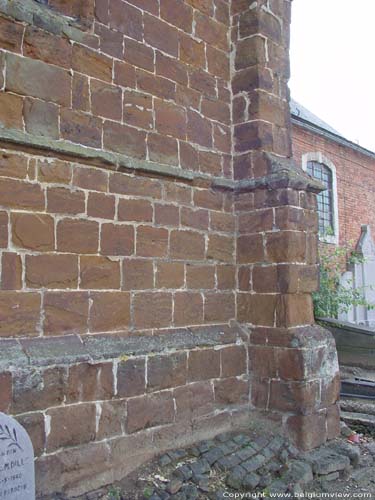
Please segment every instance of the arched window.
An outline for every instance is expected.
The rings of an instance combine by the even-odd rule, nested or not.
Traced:
[[[323,156],[322,153],[309,153],[303,156],[303,169],[310,175],[321,182],[327,188],[317,196],[318,207],[319,229],[320,239],[327,242],[338,244],[338,219],[337,194],[336,169],[332,162]]]

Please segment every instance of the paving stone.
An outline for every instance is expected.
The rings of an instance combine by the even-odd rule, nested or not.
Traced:
[[[201,454],[205,453],[206,452],[213,446],[213,442],[212,442],[205,440],[198,444],[197,447]]]
[[[290,443],[287,447],[287,453],[293,458],[297,458],[300,454],[299,450],[293,445],[291,444]]]
[[[268,446],[262,450],[262,454],[266,459],[267,461],[274,457],[275,456],[275,452]]]
[[[322,448],[305,455],[303,459],[312,464],[313,472],[318,475],[325,475],[334,472],[338,471],[343,470],[350,465],[350,459],[345,455],[334,453],[331,449]]]
[[[295,460],[291,460],[288,464],[288,472],[282,477],[289,483],[293,483],[303,485],[307,484],[313,480],[313,474],[311,465],[307,462]]]
[[[253,472],[262,467],[266,461],[265,457],[261,455],[255,455],[257,456],[251,458],[245,462],[242,463],[242,465],[247,471],[248,472]]]
[[[159,465],[163,467],[169,465],[171,463],[171,459],[168,455],[164,455],[159,458]]]
[[[187,454],[187,451],[183,449],[178,449],[180,450],[176,450],[169,452],[168,451],[168,456],[170,457],[172,461],[178,461],[183,459],[186,458]]]
[[[209,490],[208,485],[209,487],[209,478],[205,475],[200,474],[196,475],[193,475],[192,480],[202,491],[207,491]]]
[[[206,459],[201,459],[196,462],[191,464],[190,467],[193,473],[193,474],[197,475],[204,474],[210,472],[210,466]]]
[[[203,455],[203,459],[204,457],[210,465],[211,466],[212,465],[218,460],[223,457],[223,452],[219,447],[215,447],[213,448],[212,448],[207,452]]]
[[[368,450],[371,455],[375,455],[375,442],[371,443],[369,443],[365,445],[365,448]]]
[[[218,448],[222,451],[223,455],[228,455],[232,453],[231,447],[226,444],[228,443],[223,443],[219,445]]]
[[[250,491],[256,488],[259,484],[261,477],[257,474],[252,472],[247,474],[246,475],[243,481],[243,487],[246,489],[250,490]]]
[[[278,472],[285,467],[285,464],[283,464],[277,460],[273,460],[267,464],[267,472],[277,473]]]
[[[246,461],[257,453],[257,451],[250,446],[244,448],[236,453],[236,454],[241,460],[242,461]]]
[[[289,454],[287,450],[282,450],[279,456],[281,461],[284,463],[288,463],[287,462],[289,458]]]
[[[232,440],[228,441],[226,443],[227,448],[230,450],[231,454],[239,449],[239,445]]]
[[[325,481],[333,481],[338,479],[339,478],[339,474],[338,472],[334,472],[329,474],[328,474],[324,476],[321,476],[321,479]]]
[[[272,481],[272,475],[268,473],[268,474],[262,476],[259,481],[259,487],[264,488],[270,485]]]
[[[257,470],[257,474],[260,475],[264,475],[268,473],[269,471],[268,472],[268,467],[266,466],[264,466],[262,467]]]
[[[186,494],[183,492],[178,492],[178,493],[169,497],[170,499],[171,500],[187,500]]]
[[[267,446],[270,440],[263,436],[259,436],[252,442],[252,446],[255,448],[258,448],[259,450]]]
[[[183,465],[179,467],[173,472],[173,475],[182,480],[185,481],[189,480],[191,478],[193,473],[192,472],[191,468],[187,465]]]
[[[301,486],[297,484],[298,485],[292,485],[290,489],[290,494],[291,492],[293,496],[294,495],[295,498],[304,498],[304,492]]]
[[[216,462],[216,467],[223,471],[227,471],[232,469],[241,463],[241,461],[235,454],[222,458]]]
[[[232,472],[229,473],[226,479],[226,483],[229,487],[234,489],[235,490],[240,490],[242,487],[242,482],[246,474],[246,471],[240,467],[235,467]]]
[[[230,438],[230,434],[226,432],[227,433],[223,433],[216,436],[215,439],[216,440],[219,442],[223,443],[229,440]]]
[[[193,447],[192,447],[187,450],[188,454],[192,456],[199,457],[201,454],[200,450],[195,446]]]
[[[271,441],[268,446],[275,454],[279,453],[284,444],[284,439],[280,436],[275,436]]]
[[[222,500],[227,497],[227,491],[223,490],[219,490],[219,491],[213,493],[209,495],[210,500]]]
[[[189,484],[190,485],[186,485],[182,488],[182,492],[185,496],[186,500],[195,500],[198,498],[199,494],[197,487],[193,485]]]
[[[281,494],[286,492],[288,488],[288,486],[286,483],[279,479],[277,479],[270,484],[268,488],[268,494]],[[277,498],[283,498],[278,495]]]
[[[183,481],[177,478],[173,478],[168,484],[166,490],[169,493],[173,495],[179,492],[183,485]]]
[[[363,454],[360,458],[359,465],[362,467],[369,467],[373,466],[374,462],[374,458],[372,455],[368,454],[364,455]]]
[[[233,436],[233,441],[237,443],[238,445],[243,446],[248,444],[249,442],[250,444],[250,438],[247,436],[243,434],[241,434],[234,437]]]
[[[329,448],[338,454],[343,454],[349,457],[351,465],[354,467],[357,467],[359,463],[361,455],[360,448],[357,446],[346,442],[340,441],[336,441],[329,444]]]
[[[165,491],[161,489],[158,489],[156,492],[156,493],[160,498],[162,500],[169,500],[170,496],[170,494]]]
[[[359,468],[361,469],[354,470],[351,476],[351,479],[356,482],[361,486],[367,484],[371,481],[372,482],[374,474],[373,468]]]

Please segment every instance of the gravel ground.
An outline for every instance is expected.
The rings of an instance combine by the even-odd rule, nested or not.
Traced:
[[[325,446],[308,453],[300,453],[285,439],[276,436],[259,436],[252,432],[220,435],[213,440],[202,442],[191,448],[174,450],[163,455],[139,469],[119,483],[84,496],[80,500],[217,500],[225,498],[358,498],[375,499],[375,442],[371,436],[357,434],[358,443],[353,443],[349,437],[353,432],[343,423],[341,437]]]

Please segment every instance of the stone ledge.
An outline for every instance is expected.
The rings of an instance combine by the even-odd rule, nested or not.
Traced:
[[[192,172],[184,171],[177,167],[168,166],[134,158],[128,157],[124,155],[101,150],[76,144],[65,140],[55,140],[40,136],[36,136],[17,130],[0,127],[0,143],[5,145],[10,144],[15,145],[19,148],[27,151],[31,149],[41,151],[43,155],[52,156],[60,156],[64,159],[72,159],[75,161],[79,160],[96,166],[108,168],[119,171],[126,170],[144,172],[155,175],[178,178],[189,182],[198,176]],[[202,174],[198,177],[210,179]]]
[[[79,43],[84,43],[85,39],[88,35],[86,31],[87,26],[85,26],[76,19],[52,11],[44,5],[39,4],[33,0],[0,0],[0,13],[19,21],[27,23],[31,25],[37,26],[51,33],[67,37],[71,40],[75,41]]]
[[[83,163],[121,172],[143,173],[152,176],[171,178],[203,187],[232,192],[236,194],[248,193],[260,189],[293,189],[316,193],[324,190],[324,186],[312,178],[299,168],[291,158],[280,158],[265,152],[265,158],[269,165],[269,174],[262,177],[237,181],[188,170],[182,170],[181,168],[134,158],[125,155],[84,146],[64,140],[55,140],[31,134],[17,130],[0,127],[0,146],[9,147],[9,143],[24,152],[36,151],[41,153],[45,156],[57,157],[67,160],[79,161]]]
[[[205,327],[194,327],[154,336],[133,336],[123,337],[118,334],[103,334],[82,336],[76,335],[69,335],[57,337],[43,337],[24,339],[0,339],[0,372],[30,366],[41,366],[64,365],[85,362],[96,362],[100,360],[107,360],[121,358],[134,355],[139,356],[154,353],[162,353],[167,351],[210,347],[240,342],[243,337],[244,333],[239,326],[218,325]]]
[[[238,181],[232,181],[224,179],[213,180],[213,187],[226,190],[227,189],[232,190],[237,194],[245,193],[260,189],[272,189],[289,188],[299,190],[304,190],[308,192],[318,193],[326,189],[319,181],[314,179],[307,174],[300,168],[299,168],[294,160],[290,158],[284,158],[273,155],[269,153],[263,153],[268,166],[268,175],[251,179],[246,179]]]

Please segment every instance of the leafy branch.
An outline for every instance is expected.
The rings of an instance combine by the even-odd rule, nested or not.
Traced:
[[[319,317],[338,318],[339,313],[348,312],[351,307],[359,306],[363,306],[370,310],[375,308],[375,304],[370,304],[366,299],[363,292],[364,288],[353,288],[353,283],[350,279],[344,286],[340,281],[341,275],[346,263],[352,265],[365,262],[365,258],[361,255],[351,250],[347,247],[336,247],[333,251],[321,252],[320,259],[320,286],[318,291],[313,293],[314,311],[315,317]]]
[[[15,427],[12,433],[8,426],[9,425],[4,425],[4,426],[0,424],[0,441],[4,441],[8,440],[12,441],[8,444],[8,448],[13,446],[18,448],[18,449],[22,450],[22,449],[18,442],[18,438]]]

